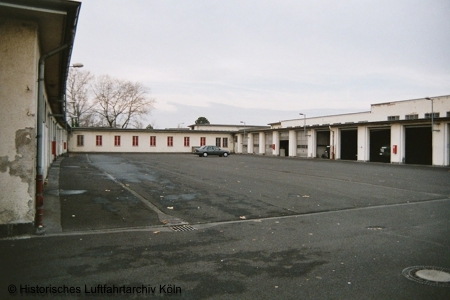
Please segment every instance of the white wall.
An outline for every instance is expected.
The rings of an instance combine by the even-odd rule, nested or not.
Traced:
[[[423,119],[426,112],[427,113],[431,113],[431,101],[423,98],[418,99],[375,104],[371,104],[371,111],[365,112],[336,115],[318,117],[306,118],[306,121],[302,118],[290,120],[281,121],[281,128],[296,127],[303,127],[305,122],[307,126],[316,125],[322,125],[327,124],[336,126],[350,122],[356,123],[361,122],[366,122],[387,121],[389,116],[397,116],[398,114],[400,120],[405,120],[405,115],[418,114],[418,119]],[[433,111],[436,113],[440,113],[440,117],[445,117],[447,112],[450,111],[450,96],[440,96],[438,97],[431,97],[433,100]],[[279,125],[272,127],[275,128],[279,128]]]
[[[194,147],[200,147],[200,137],[206,137],[206,145],[216,145],[216,138],[221,138],[221,148],[231,150],[234,148],[233,135],[225,132],[196,132],[192,130],[180,132],[166,131],[163,130],[155,131],[129,130],[125,131],[110,129],[112,130],[103,130],[96,131],[92,129],[88,130],[78,129],[74,129],[69,138],[69,152],[123,152],[162,153],[191,153]],[[82,134],[84,141],[84,146],[77,146],[77,136]],[[121,136],[121,142],[120,146],[114,146],[114,136]],[[102,146],[96,146],[96,135],[102,136]],[[156,136],[156,146],[150,146],[150,136]],[[133,146],[133,136],[138,136],[138,146]],[[168,146],[168,137],[173,137],[173,146]],[[184,146],[184,138],[189,136],[189,146]],[[223,139],[228,138],[228,147],[223,147]]]

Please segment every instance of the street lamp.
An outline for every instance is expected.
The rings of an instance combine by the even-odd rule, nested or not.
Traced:
[[[244,124],[244,132],[243,143],[242,143],[244,146],[244,142],[246,134],[245,135],[246,122],[242,121],[239,122]]]
[[[433,99],[428,97],[424,98],[427,100],[430,100],[431,102],[431,130],[433,133],[434,129],[433,131],[434,127],[434,114]]]
[[[306,136],[306,114],[300,113],[298,114],[301,115],[304,117],[304,127],[303,125],[304,128],[304,132]]]
[[[64,102],[65,100],[64,107],[64,118],[66,122],[65,124],[66,126],[66,131],[67,129],[67,99],[65,94],[64,96]],[[71,65],[69,65],[69,68],[81,68],[85,66],[81,63],[74,63]],[[79,107],[77,102],[77,110],[76,108],[77,115],[77,127],[79,127],[79,115],[78,117],[79,111]],[[73,118],[72,116],[71,119],[72,127],[74,127]],[[72,101],[68,103],[74,103],[76,102]],[[75,107],[74,108],[75,110]]]

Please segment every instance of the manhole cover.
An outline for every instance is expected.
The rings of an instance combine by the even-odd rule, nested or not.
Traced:
[[[403,270],[402,273],[406,278],[419,283],[428,285],[433,286],[446,287],[450,287],[450,269],[433,266],[413,266],[415,267],[410,267]]]
[[[176,232],[180,232],[191,231],[196,230],[193,226],[189,225],[185,225],[185,224],[183,225],[178,225],[170,226],[171,229]]]

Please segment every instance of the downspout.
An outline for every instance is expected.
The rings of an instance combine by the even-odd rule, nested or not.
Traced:
[[[44,86],[45,64],[46,59],[56,54],[69,47],[70,43],[67,43],[41,56],[39,60],[38,87],[38,100],[37,123],[37,163],[36,186],[36,215],[35,219],[36,233],[38,234],[42,234],[45,232],[43,224],[43,185],[44,181],[43,174],[43,157],[44,159],[43,150],[44,143],[43,138],[43,131],[44,113],[45,115],[44,106]]]
[[[329,159],[333,160],[335,159],[334,146],[334,132],[331,127],[330,125],[329,128],[329,129],[331,133],[331,144],[329,156]]]

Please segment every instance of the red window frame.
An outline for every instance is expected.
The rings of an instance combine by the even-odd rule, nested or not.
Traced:
[[[132,136],[132,146],[139,146],[139,136]]]
[[[96,146],[102,146],[102,135],[96,135]]]
[[[173,138],[174,137],[170,136],[168,137],[167,138],[167,146],[169,147],[173,147]]]
[[[77,146],[84,146],[84,135],[77,135]]]
[[[156,146],[156,136],[150,136],[150,146]]]
[[[114,136],[114,146],[121,146],[121,136]]]
[[[200,137],[200,146],[202,146],[206,145],[206,137]]]
[[[190,145],[190,137],[184,137],[184,145],[185,147],[189,147]]]

